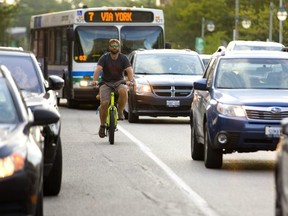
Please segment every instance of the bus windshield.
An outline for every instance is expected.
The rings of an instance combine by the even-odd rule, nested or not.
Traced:
[[[119,33],[118,29],[114,26],[88,26],[78,26],[75,31],[75,39],[74,60],[77,62],[97,62],[101,55],[108,51],[108,41],[112,38],[119,38]],[[156,26],[125,26],[121,28],[120,36],[121,44],[121,52],[126,55],[130,54],[134,50],[141,48],[146,49],[155,49],[164,48],[164,35],[163,31],[160,27]]]

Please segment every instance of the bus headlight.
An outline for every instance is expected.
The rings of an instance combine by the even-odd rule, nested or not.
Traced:
[[[81,80],[79,84],[81,88],[82,87],[87,87],[89,85],[89,81],[87,80]]]

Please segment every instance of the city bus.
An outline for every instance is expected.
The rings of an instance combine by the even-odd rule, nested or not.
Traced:
[[[65,84],[62,90],[58,94],[58,103],[61,98],[65,98],[69,107],[74,107],[82,103],[99,103],[96,99],[97,90],[90,85],[97,62],[101,55],[108,51],[108,40],[115,37],[121,41],[121,52],[126,55],[137,49],[156,49],[165,48],[164,21],[164,15],[162,9],[129,7],[98,7],[96,8],[84,8],[31,16],[30,27],[31,31],[30,48],[36,56],[41,65],[45,79],[52,75],[57,75],[61,77],[65,80]]]

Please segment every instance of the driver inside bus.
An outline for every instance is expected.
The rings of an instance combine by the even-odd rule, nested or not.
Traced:
[[[109,42],[109,52],[101,56],[97,64],[97,66],[94,72],[93,81],[92,85],[98,85],[98,78],[101,71],[103,71],[102,76],[102,81],[110,83],[115,83],[124,80],[124,72],[128,73],[127,74],[128,80],[126,81],[126,85],[122,84],[117,88],[118,94],[118,116],[119,120],[124,120],[124,113],[123,115],[124,108],[127,102],[128,97],[127,86],[133,84],[133,70],[130,63],[128,59],[124,54],[120,53],[120,41],[116,39],[110,39]],[[107,112],[109,104],[110,96],[110,92],[111,92],[110,88],[105,85],[101,85],[99,90],[100,94],[100,103],[99,110],[100,122],[101,124],[99,130],[99,137],[105,137],[105,121],[107,117]]]

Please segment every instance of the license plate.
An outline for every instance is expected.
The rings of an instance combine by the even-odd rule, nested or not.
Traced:
[[[167,100],[166,102],[166,106],[171,107],[179,107],[180,105],[180,101],[178,100]]]
[[[267,126],[265,128],[265,135],[269,137],[280,137],[281,133],[281,127],[277,127]]]

